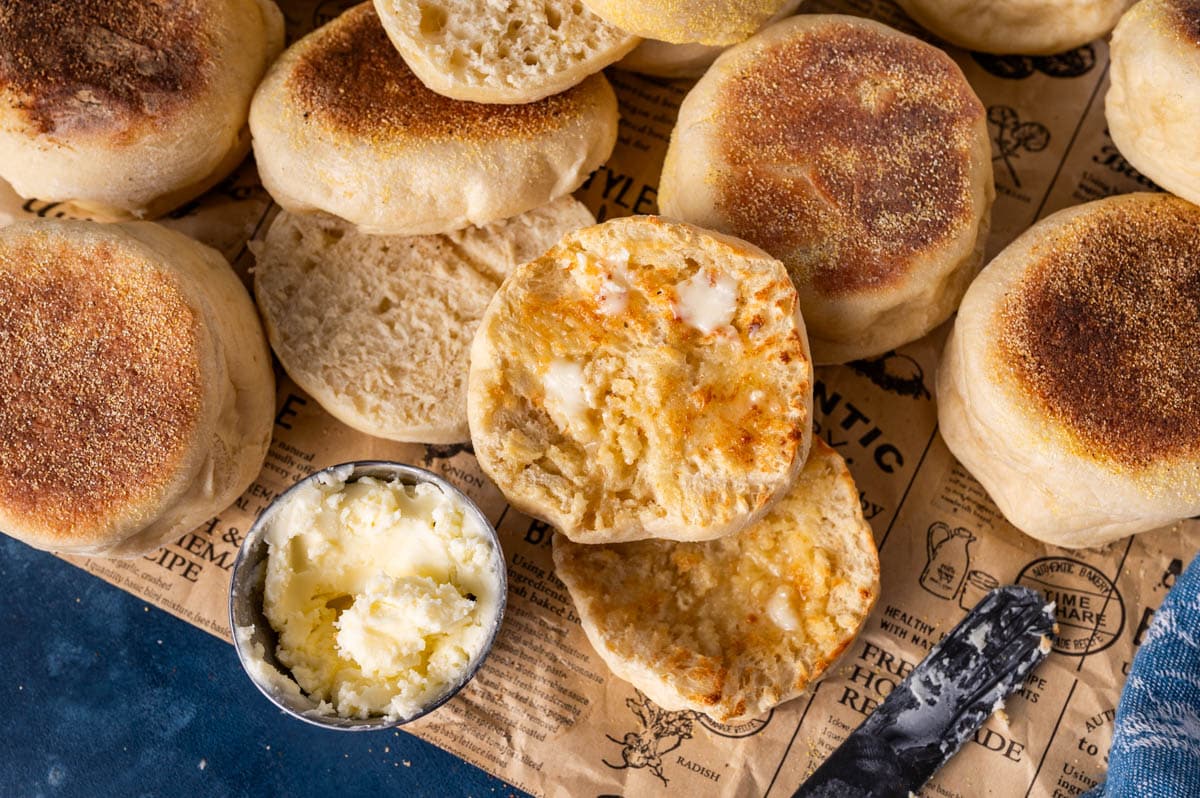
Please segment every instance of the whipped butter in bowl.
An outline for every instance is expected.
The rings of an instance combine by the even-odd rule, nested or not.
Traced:
[[[444,479],[421,469],[396,463],[364,462],[335,466],[306,478],[275,499],[250,529],[235,564],[230,595],[230,617],[239,659],[259,689],[285,712],[317,725],[350,730],[392,727],[422,716],[448,700],[473,676],[487,654],[502,619],[506,593],[505,564],[494,530],[478,508]]]

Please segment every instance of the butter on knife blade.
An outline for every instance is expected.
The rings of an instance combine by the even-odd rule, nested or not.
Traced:
[[[917,791],[1024,681],[1026,675],[1048,655],[1055,626],[1053,606],[1034,591],[1017,585],[993,589],[929,654],[858,729],[853,732],[794,794],[793,798],[904,798]]]

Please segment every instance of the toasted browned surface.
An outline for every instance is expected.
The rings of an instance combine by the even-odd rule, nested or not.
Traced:
[[[68,244],[62,237],[29,232],[0,236],[0,502],[9,518],[75,544],[130,507],[148,501],[177,476],[176,467],[190,448],[201,413],[201,341],[196,313],[184,299],[175,281],[133,252],[111,243]]]
[[[1122,466],[1139,468],[1159,461],[1200,455],[1200,246],[1200,208],[1168,195],[1142,195],[1096,205],[1094,212],[1079,217],[1035,250],[1036,260],[999,309],[1005,326],[998,340],[1003,366],[1022,388],[1036,398],[1045,412],[1074,433],[1088,453]]]
[[[796,293],[782,264],[745,242],[654,217],[629,217],[574,232],[550,252],[512,272],[490,304],[472,346],[468,406],[471,434],[480,463],[514,505],[551,522],[575,541],[607,542],[662,536],[686,540],[709,539],[737,531],[762,514],[788,488],[807,452],[811,430],[812,368]],[[728,315],[708,330],[687,321],[688,297],[697,292],[718,299],[724,290]]]
[[[1170,18],[1178,33],[1198,47],[1200,47],[1200,0],[1167,0],[1165,7]]]
[[[295,65],[287,83],[300,112],[347,133],[379,141],[398,134],[413,137],[459,140],[532,137],[560,128],[562,118],[574,115],[593,104],[599,86],[596,78],[534,103],[510,105],[472,103],[451,99],[429,90],[411,71],[387,36],[373,7],[369,2],[352,9],[312,37]]]
[[[209,42],[211,14],[204,0],[18,0],[0,5],[0,87],[40,133],[66,133],[121,128],[153,118],[162,118],[194,101],[206,86],[215,67]]]
[[[737,534],[709,542],[689,543],[654,540],[596,546],[572,543],[557,534],[554,539],[556,574],[568,587],[591,643],[617,676],[627,679],[665,709],[695,709],[723,722],[753,717],[802,692],[852,642],[878,596],[878,560],[872,533],[861,514],[857,488],[841,457],[818,438],[803,471],[787,495],[761,520]]]
[[[787,262],[799,282],[829,296],[883,289],[906,279],[916,259],[956,237],[976,212],[973,202],[972,144],[985,111],[953,61],[942,51],[906,36],[882,34],[873,28],[832,23],[774,43],[726,80],[714,120],[727,166],[719,177],[717,202],[733,233],[761,246]]]

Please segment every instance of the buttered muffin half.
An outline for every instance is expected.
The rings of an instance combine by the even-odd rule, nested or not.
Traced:
[[[21,196],[68,204],[69,210],[101,220],[153,218],[195,198],[233,171],[250,149],[247,115],[252,95],[268,66],[283,47],[283,16],[271,0],[24,0],[0,4],[0,175]]]
[[[546,520],[574,541],[599,543],[657,537],[701,541],[736,532],[761,516],[790,486],[805,459],[811,439],[812,366],[795,292],[781,263],[746,242],[653,217],[630,217],[571,233],[550,252],[512,271],[490,303],[472,344],[468,394],[468,421],[478,461],[516,508]]]
[[[90,555],[137,556],[189,531],[230,505],[259,474],[269,443],[274,410],[274,378],[261,326],[246,290],[219,252],[150,222],[102,224],[43,220],[17,223],[0,230],[0,530],[40,549]]]
[[[1130,193],[1063,210],[1036,224],[995,258],[972,285],[963,302],[938,369],[937,390],[940,429],[948,447],[988,491],[1008,520],[1023,532],[1047,542],[1066,547],[1094,546],[1200,513],[1200,315],[1200,208],[1168,195]]]
[[[740,532],[717,540],[695,543],[653,540],[595,546],[575,544],[556,534],[553,543],[556,575],[567,585],[590,643],[614,674],[632,684],[665,710],[697,710],[722,723],[751,719],[800,694],[823,673],[856,636],[871,611],[879,592],[879,563],[871,528],[863,519],[857,488],[841,456],[818,438],[793,488],[760,520]]]
[[[1200,0],[1144,0],[1132,8],[1122,19],[1113,34],[1111,49],[1111,82],[1105,105],[1106,119],[1114,143],[1136,169],[1167,190],[1194,203],[1200,203],[1200,29]]]
[[[796,284],[816,363],[839,363],[878,355],[925,335],[951,315],[982,260],[994,190],[985,110],[953,60],[939,49],[873,21],[836,15],[802,15],[777,24],[723,54],[683,101],[664,165],[658,196],[662,214],[744,238],[783,261]]]
[[[263,184],[278,203],[293,213],[327,212],[353,223],[365,233],[395,235],[438,234],[509,218],[571,193],[610,155],[615,144],[618,118],[615,94],[603,75],[593,75],[570,89],[536,102],[514,105],[482,104],[451,99],[428,89],[410,69],[387,36],[370,2],[355,7],[290,47],[275,64],[255,96],[250,115],[256,159]]]

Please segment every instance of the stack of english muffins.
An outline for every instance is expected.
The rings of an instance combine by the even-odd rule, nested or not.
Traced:
[[[232,503],[259,474],[270,441],[275,381],[262,327],[247,291],[220,252],[146,220],[191,200],[232,172],[250,150],[247,116],[252,94],[283,45],[283,16],[270,0],[188,0],[168,6],[137,0],[31,0],[0,7],[0,175],[18,194],[57,202],[60,212],[110,222],[39,220],[14,224],[0,231],[0,529],[41,549],[131,558],[184,535]]]
[[[693,709],[725,722],[753,717],[805,690],[856,636],[879,594],[876,546],[846,462],[811,433],[814,367],[879,356],[955,319],[936,384],[943,437],[1020,530],[1062,546],[1089,546],[1200,513],[1200,207],[1200,1],[1112,0],[1064,12],[1051,0],[899,4],[946,40],[989,52],[1049,53],[1114,32],[1108,115],[1114,141],[1133,164],[1177,195],[1131,195],[1073,208],[1039,222],[984,267],[994,191],[987,113],[958,66],[942,49],[869,19],[796,12],[797,0],[451,0],[362,2],[284,48],[283,15],[271,0],[181,0],[169,9],[148,0],[28,0],[0,10],[0,175],[21,196],[52,201],[80,221],[31,221],[0,230],[0,529],[43,549],[133,557],[179,535],[228,506],[259,472],[269,443],[275,387],[269,350],[296,383],[346,426],[395,442],[472,443],[480,464],[513,506],[555,526],[554,559],[594,647],[613,670],[667,709]],[[652,75],[700,77],[681,106],[658,187],[662,214],[596,222],[572,194],[611,156],[618,139],[618,99],[602,71],[613,64]],[[252,147],[262,184],[280,208],[254,247],[253,298],[220,253],[152,223],[227,177]]]
[[[811,435],[813,368],[795,286],[782,263],[746,241],[655,217],[628,217],[578,231],[509,275],[487,308],[472,345],[467,408],[476,457],[514,506],[553,524],[555,569],[576,603],[586,634],[609,667],[667,709],[692,709],[724,722],[752,718],[804,690],[849,643],[865,620],[878,592],[878,560],[852,478],[840,456]]]
[[[751,717],[802,691],[852,639],[874,603],[879,572],[874,543],[844,462],[822,445],[810,460],[812,363],[795,287],[782,263],[742,240],[651,217],[595,225],[584,207],[567,195],[611,154],[617,134],[616,96],[598,70],[630,51],[638,40],[576,3],[518,5],[501,13],[486,4],[452,2],[420,7],[388,0],[353,8],[288,48],[263,80],[249,114],[255,153],[264,184],[282,208],[259,247],[254,286],[272,346],[290,375],[339,420],[373,435],[425,443],[472,441],[481,464],[513,505],[557,527],[556,560],[600,656],[667,707],[697,709],[722,720]],[[654,570],[662,595],[676,597],[656,610],[618,584]],[[745,567],[747,576],[718,597],[692,575],[700,567],[714,574]],[[721,624],[702,649],[695,649],[692,630]],[[778,9],[746,21],[746,36]],[[661,559],[694,564],[663,570]],[[616,637],[630,635],[642,645],[620,645]],[[618,592],[634,603],[607,603]]]

